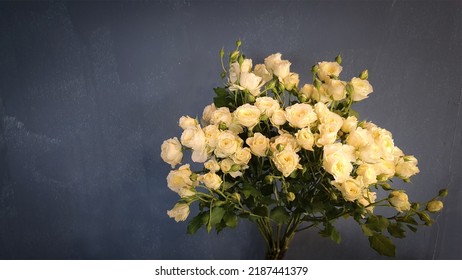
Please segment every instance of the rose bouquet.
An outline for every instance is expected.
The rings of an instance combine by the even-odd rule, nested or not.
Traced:
[[[427,203],[410,203],[405,191],[391,187],[395,177],[410,183],[410,177],[418,173],[417,160],[414,156],[406,155],[395,145],[390,132],[370,122],[358,120],[358,114],[350,107],[356,102],[366,99],[373,89],[368,80],[368,70],[362,71],[359,76],[347,81],[340,80],[342,59],[338,55],[333,62],[320,62],[312,67],[313,83],[299,87],[299,74],[290,71],[291,62],[282,59],[280,53],[270,55],[260,64],[254,65],[240,50],[241,41],[237,41],[237,48],[230,53],[228,67],[223,66],[224,50],[220,51],[224,87],[216,87],[213,103],[205,107],[201,119],[185,116],[180,117],[179,124],[183,131],[180,140],[175,137],[164,141],[161,148],[161,158],[173,168],[182,163],[185,151],[191,151],[191,159],[198,168],[194,172],[189,164],[184,164],[167,175],[168,187],[180,196],[179,202],[166,213],[178,222],[188,219],[191,204],[198,203],[198,214],[190,220],[187,230],[191,235],[203,226],[209,232],[215,229],[217,233],[227,227],[236,228],[239,218],[247,219],[256,224],[267,245],[266,259],[282,259],[296,232],[315,227],[321,235],[339,243],[342,237],[333,224],[338,218],[351,216],[369,239],[370,246],[384,256],[395,256],[395,247],[391,238],[405,238],[407,231],[416,231],[418,225],[432,225],[430,213],[441,211],[443,205],[439,198],[448,195],[444,189]]]

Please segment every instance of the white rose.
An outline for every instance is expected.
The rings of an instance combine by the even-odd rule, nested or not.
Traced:
[[[377,175],[376,171],[374,167],[368,164],[361,164],[357,169],[356,174],[363,177],[363,182],[365,185],[369,185],[377,183]]]
[[[410,210],[410,206],[411,206],[408,200],[408,196],[402,191],[397,191],[395,190],[390,193],[389,199],[388,199],[390,203],[397,211],[401,212],[405,211]]]
[[[378,176],[378,180],[380,181],[384,181],[394,176],[395,172],[395,166],[393,161],[383,160],[385,159],[379,159],[378,162],[372,165],[376,172]]]
[[[337,185],[337,187],[342,193],[343,198],[348,201],[354,201],[360,199],[362,196],[362,190],[361,183],[357,180],[352,178],[348,178],[342,183]]]
[[[177,164],[181,163],[183,156],[181,142],[180,144],[179,140],[175,137],[164,141],[162,145],[161,146],[161,157],[163,161],[171,165],[173,169]]]
[[[389,160],[394,160],[394,142],[391,135],[388,131],[382,128],[381,132],[387,132],[389,133],[380,133],[379,137],[376,140],[376,142],[380,147],[382,151],[382,158]]]
[[[362,206],[366,207],[366,211],[367,211],[370,213],[372,213],[374,209],[374,206],[369,204],[375,203],[377,196],[376,192],[372,192],[367,189],[363,189],[363,192],[362,197],[357,200]]]
[[[204,126],[203,132],[204,130],[205,140],[207,145],[212,148],[215,148],[218,142],[218,138],[221,132],[218,127],[218,125],[209,125],[205,127]]]
[[[179,120],[179,126],[184,130],[188,128],[194,127],[198,125],[198,121],[195,119],[188,116],[182,116]]]
[[[281,53],[275,53],[277,54],[273,54],[264,59],[264,63],[268,71],[269,71],[272,73],[276,63],[277,63],[281,61]]]
[[[313,98],[312,96],[316,94],[317,90],[312,84],[305,84],[300,90],[300,94],[304,96],[308,99]]]
[[[209,152],[205,146],[201,149],[193,149],[191,157],[192,161],[195,162],[202,163],[208,160],[209,156]]]
[[[262,134],[260,133],[256,133],[251,137],[247,138],[246,140],[247,146],[248,144],[250,148],[252,153],[257,156],[261,157],[265,157],[267,153],[269,146],[269,139]]]
[[[204,163],[204,167],[210,171],[212,172],[216,172],[220,170],[220,166],[216,160],[217,159],[210,159],[210,160]]]
[[[202,118],[202,122],[204,125],[208,125],[209,124],[213,113],[216,109],[216,107],[213,102],[212,104],[206,106],[203,111]]]
[[[326,85],[326,90],[328,94],[333,100],[338,101],[344,99],[346,96],[345,82],[339,80],[335,80],[331,79]]]
[[[354,116],[350,116],[344,120],[342,125],[341,130],[346,133],[349,133],[355,130],[356,130],[358,121],[356,117]]]
[[[246,104],[243,105],[237,108],[234,112],[234,116],[236,120],[239,124],[249,128],[250,129],[251,129],[260,122],[260,111],[256,106],[252,105],[246,103]]]
[[[224,158],[229,156],[235,153],[240,146],[240,138],[230,131],[222,131],[218,137],[217,144],[217,145],[214,151],[215,155],[220,158]]]
[[[220,107],[213,112],[211,118],[210,123],[213,124],[220,125],[218,124],[223,123],[228,127],[231,125],[232,121],[232,115],[230,112],[229,108],[225,107]]]
[[[231,158],[236,164],[243,165],[247,165],[251,158],[251,151],[250,149],[246,147],[247,148],[239,148],[231,157]]]
[[[221,172],[226,173],[230,172],[234,164],[235,164],[233,160],[229,158],[225,158],[227,159],[223,159],[220,163]]]
[[[319,147],[329,145],[327,144],[332,144],[336,141],[338,132],[339,130],[338,124],[332,122],[330,123],[323,123],[318,126],[319,132],[319,136],[316,141],[316,145]]]
[[[403,151],[398,147],[394,146],[393,151],[393,153],[395,165],[399,164],[398,163],[404,155]]]
[[[220,187],[222,183],[222,179],[216,174],[212,172],[210,172],[203,175],[199,176],[199,181],[203,182],[207,188],[215,190],[219,188]]]
[[[282,109],[277,109],[279,110],[275,110],[270,118],[270,122],[275,126],[280,126],[285,124],[286,122],[285,111]]]
[[[314,139],[315,141],[314,136],[311,132],[309,128],[302,128],[304,129],[300,129],[296,134],[297,143],[304,149],[308,150],[313,151]]]
[[[174,218],[176,222],[185,221],[189,215],[190,213],[190,209],[188,204],[182,203],[176,203],[173,209],[167,211],[167,215],[171,218]]]
[[[357,127],[356,129],[350,132],[346,139],[347,144],[356,147],[354,148],[359,148],[364,146],[368,146],[370,144],[374,143],[374,138],[373,140],[372,136],[369,131],[360,127]]]
[[[329,109],[326,105],[325,103],[321,102],[317,102],[314,106],[314,110],[317,115],[317,118],[321,121],[327,118],[327,116],[331,113]]]
[[[355,162],[354,147],[347,145],[343,145],[340,143],[333,144],[329,144],[323,147],[324,152],[323,157],[323,168],[329,173],[334,176],[336,182],[341,183],[350,177],[350,173],[352,172],[353,168],[352,162]]]
[[[283,83],[287,91],[291,91],[292,89],[297,88],[300,80],[299,79],[299,74],[295,73],[290,73],[290,74],[286,76],[283,80]]]
[[[241,73],[247,73],[251,71],[252,67],[252,60],[250,59],[244,59],[242,62],[240,69],[241,69]]]
[[[318,75],[321,80],[322,81],[327,82],[330,80],[330,76],[334,76],[338,77],[343,69],[341,65],[340,65],[336,62],[328,62],[324,61],[319,63],[318,64],[318,69],[319,67]]]
[[[192,174],[189,163],[185,165],[181,166],[178,170],[174,170],[170,171],[167,177],[167,183],[169,188],[173,191],[178,193],[182,188],[188,188],[193,186],[193,181],[189,178]]]
[[[303,128],[307,127],[312,123],[317,120],[317,116],[315,112],[314,113],[313,108],[311,105],[303,103],[297,103],[293,105],[286,108],[286,115],[285,115],[287,120],[291,125],[292,126],[298,128]]]
[[[420,172],[419,168],[417,166],[418,162],[416,158],[413,156],[405,156],[400,160],[396,166],[396,175],[401,178],[404,179],[408,179],[412,176]]]
[[[201,128],[198,126],[194,127],[191,127],[183,131],[182,135],[181,136],[181,143],[185,146],[193,149],[194,150],[203,150],[206,144],[205,140],[205,135]]]
[[[263,83],[265,83],[271,80],[272,80],[273,76],[267,69],[265,65],[263,64],[256,64],[253,73],[262,78]]]
[[[263,84],[262,83],[262,78],[258,76],[253,73],[241,73],[240,80],[239,82],[240,86],[249,91],[253,96],[257,96],[260,95],[260,89]]]
[[[235,62],[230,65],[229,74],[229,81],[231,84],[235,84],[239,79],[240,73],[240,66],[238,62]]]
[[[273,154],[272,159],[277,169],[282,173],[284,177],[288,177],[298,166],[299,168],[299,159],[300,159],[297,153],[289,149],[284,149],[286,150]]]
[[[275,76],[276,75],[282,82],[290,73],[290,67],[291,63],[287,60],[282,60],[275,62],[272,69]]]
[[[255,106],[260,110],[261,114],[263,114],[269,117],[271,117],[276,110],[280,109],[280,107],[279,102],[274,99],[270,97],[258,97],[255,102]]]
[[[315,91],[312,92],[311,99],[315,100],[316,102],[329,103],[332,101],[328,93],[327,94],[326,86],[324,83],[320,88]]]
[[[353,101],[360,101],[368,97],[369,94],[373,92],[373,89],[368,80],[364,80],[354,77],[350,82],[353,88],[353,92],[352,97]]]
[[[283,149],[289,149],[297,153],[300,149],[300,145],[299,147],[297,140],[292,134],[288,133],[283,133],[278,136],[272,138],[270,146],[273,152],[277,152],[279,147],[277,146],[282,145]]]
[[[433,200],[429,202],[428,202],[426,206],[426,207],[428,211],[433,213],[441,211],[443,208],[443,202],[438,200]]]
[[[195,195],[197,193],[192,190],[194,189],[186,188],[181,188],[178,193],[178,195],[182,198],[190,197]]]
[[[358,159],[365,163],[370,163],[372,164],[380,162],[382,154],[382,150],[381,149],[378,145],[373,142],[364,146],[360,146],[358,152]]]

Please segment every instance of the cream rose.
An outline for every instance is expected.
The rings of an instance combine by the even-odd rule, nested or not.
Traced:
[[[251,151],[250,149],[246,147],[247,148],[239,148],[231,157],[231,158],[236,164],[243,165],[247,165],[251,158]]]
[[[313,151],[314,139],[315,141],[314,136],[310,130],[309,128],[304,128],[297,131],[296,135],[297,143],[304,149],[308,150]]]
[[[274,99],[270,97],[258,97],[260,98],[256,98],[255,106],[260,110],[261,114],[263,114],[269,117],[271,117],[276,110],[280,109],[280,107],[279,102]]]
[[[373,92],[373,89],[368,80],[364,80],[354,77],[350,82],[350,83],[353,88],[353,92],[352,97],[353,101],[360,101],[368,97],[369,94]]]
[[[356,117],[354,116],[350,116],[344,120],[342,125],[341,130],[346,133],[349,133],[355,130],[356,130],[358,121]]]
[[[220,162],[220,168],[223,173],[227,173],[230,172],[234,164],[235,164],[233,160],[229,158],[226,158],[221,161]]]
[[[202,121],[203,125],[207,125],[209,124],[213,113],[216,109],[216,107],[213,102],[212,104],[206,106],[203,111],[202,117]]]
[[[287,60],[282,60],[275,62],[272,69],[275,76],[276,75],[282,82],[290,73],[290,67],[291,63]]]
[[[230,112],[229,108],[225,107],[220,107],[213,112],[211,118],[210,123],[213,124],[220,125],[218,124],[223,123],[228,127],[231,125],[232,121],[232,115]]]
[[[322,81],[327,82],[330,80],[330,76],[334,76],[338,77],[343,69],[341,65],[340,65],[336,62],[328,62],[325,61],[318,63],[318,67],[319,71],[318,70],[318,75],[321,80]]]
[[[199,126],[195,126],[197,127],[191,127],[183,131],[182,135],[181,136],[181,143],[185,146],[193,149],[194,150],[203,150],[206,144],[205,134]]]
[[[207,146],[208,146],[213,149],[214,148],[215,148],[218,142],[218,138],[221,132],[218,127],[218,125],[209,125],[205,127],[204,126],[203,132],[204,130],[205,139]]]
[[[322,123],[318,126],[319,132],[319,136],[316,141],[316,145],[319,147],[325,146],[331,144],[332,144],[336,141],[338,130],[339,132],[338,124],[334,123]]]
[[[334,176],[335,182],[342,183],[349,178],[353,168],[352,162],[355,162],[354,147],[347,145],[343,145],[339,143],[324,145],[323,164],[323,168],[329,173]]]
[[[344,99],[346,96],[345,82],[339,80],[335,80],[331,79],[326,85],[326,90],[328,94],[333,100],[338,101]]]
[[[178,137],[175,137],[164,141],[162,145],[161,146],[161,157],[163,161],[171,165],[173,169],[177,164],[181,163],[183,157],[182,148],[181,144],[177,138]]]
[[[252,68],[252,60],[250,59],[244,59],[242,62],[240,69],[241,69],[241,73],[246,73],[251,72]]]
[[[253,73],[241,73],[240,79],[239,83],[241,87],[249,91],[253,96],[257,96],[260,95],[260,89],[263,84],[262,83],[262,78],[258,76]]]
[[[217,144],[217,145],[214,151],[215,155],[220,158],[224,158],[229,156],[235,153],[240,146],[240,138],[230,131],[222,131],[218,137]]]
[[[199,124],[197,120],[188,116],[182,116],[179,120],[179,126],[184,130],[193,127],[197,126]]]
[[[271,80],[272,80],[273,76],[267,69],[265,65],[263,64],[258,64],[256,65],[255,65],[253,73],[258,76],[262,78],[263,83],[265,83]]]
[[[405,156],[400,160],[396,166],[395,170],[397,176],[403,179],[408,179],[412,176],[420,172],[419,168],[417,166],[418,162],[416,158],[413,156]]]
[[[401,212],[409,210],[411,205],[408,200],[408,196],[402,191],[396,191],[396,190],[391,192],[388,199],[390,203],[397,211]]]
[[[312,96],[316,94],[317,90],[312,84],[305,84],[300,90],[300,94],[304,96],[308,99],[313,98]]]
[[[288,177],[299,165],[299,157],[297,153],[289,149],[288,149],[283,150],[283,151],[273,154],[272,159],[277,169],[282,173],[284,177]]]
[[[356,171],[357,175],[361,176],[364,184],[367,185],[369,185],[377,183],[377,174],[375,169],[372,165],[366,164],[361,164],[357,169]]]
[[[372,136],[369,131],[360,127],[357,127],[356,129],[350,132],[346,139],[347,144],[356,147],[354,148],[359,148],[374,143],[374,138],[373,140]]]
[[[269,139],[262,134],[260,133],[255,133],[253,136],[246,139],[246,142],[250,149],[253,154],[260,157],[265,157],[269,148]]]
[[[275,69],[275,64],[281,61],[281,57],[282,57],[281,53],[275,53],[277,54],[273,54],[264,59],[264,63],[268,71],[270,71],[272,74],[274,67]]]
[[[429,202],[428,202],[426,207],[428,211],[433,213],[441,211],[443,208],[443,202],[438,200],[433,200]]]
[[[283,133],[280,131],[281,135],[272,138],[271,141],[270,145],[272,152],[276,152],[280,149],[277,147],[281,145],[284,149],[289,149],[297,153],[300,149],[300,145],[299,147],[297,140],[292,134],[288,133]]]
[[[222,179],[216,174],[212,172],[210,172],[203,175],[199,176],[199,181],[203,182],[207,188],[215,190],[219,188],[220,187],[222,183]]]
[[[291,91],[292,89],[297,88],[300,80],[299,79],[299,74],[295,73],[290,73],[290,74],[286,76],[283,80],[283,83],[287,91]]]
[[[234,84],[239,80],[240,72],[240,66],[238,62],[235,62],[230,65],[229,74],[229,80],[230,84]]]
[[[188,204],[182,203],[176,203],[173,209],[167,211],[167,215],[171,218],[174,218],[176,222],[185,221],[189,215],[190,213],[190,209]]]
[[[192,174],[189,163],[182,166],[177,170],[174,170],[170,171],[167,177],[167,183],[169,188],[173,191],[178,193],[182,188],[188,188],[193,186],[193,181],[189,178]]]
[[[395,166],[393,161],[383,160],[385,159],[379,159],[378,162],[372,165],[376,172],[379,181],[384,181],[394,176],[395,172]]]
[[[260,110],[255,106],[248,104],[244,104],[236,109],[234,112],[234,116],[236,120],[239,124],[249,128],[250,129],[251,129],[259,123],[260,119]]]
[[[311,105],[302,103],[297,103],[293,105],[286,108],[286,112],[285,116],[287,121],[289,122],[291,126],[298,128],[303,128],[307,127],[312,123],[317,120],[317,116],[315,112],[314,113],[313,108]]]
[[[220,170],[220,166],[216,160],[216,159],[213,158],[204,163],[204,167],[210,171],[212,172],[216,172]]]
[[[362,196],[362,190],[361,183],[357,180],[352,178],[348,178],[342,183],[338,185],[338,188],[342,193],[343,198],[348,201],[354,201],[360,199]]]
[[[270,118],[270,122],[275,126],[280,126],[285,124],[287,120],[286,121],[285,111],[282,109],[277,109],[279,110],[275,110]]]

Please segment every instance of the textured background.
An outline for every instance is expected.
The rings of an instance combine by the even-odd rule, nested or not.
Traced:
[[[177,120],[182,114],[200,115],[203,107],[211,102],[213,87],[221,84],[218,51],[223,46],[230,51],[238,37],[242,39],[244,52],[257,63],[271,53],[280,52],[293,63],[292,70],[301,73],[302,82],[308,82],[310,68],[316,61],[331,60],[340,52],[344,59],[344,80],[368,68],[375,92],[356,108],[362,116],[393,132],[395,143],[405,151],[418,157],[421,172],[406,189],[410,196],[421,201],[428,199],[443,186],[451,190],[444,210],[433,227],[423,229],[403,241],[398,241],[398,259],[462,259],[462,172],[461,101],[462,89],[462,2],[352,1],[289,1],[281,2],[245,1],[158,1],[154,2],[124,2],[0,3],[0,259],[257,259],[263,257],[264,245],[253,225],[243,222],[237,229],[209,235],[202,230],[194,236],[186,236],[186,223],[176,223],[167,217],[166,210],[171,208],[177,196],[167,188],[165,178],[170,168],[160,160],[160,145],[164,139],[180,135]],[[343,238],[342,244],[337,245],[314,232],[306,232],[297,236],[287,256],[290,259],[379,259],[353,221],[338,222]]]

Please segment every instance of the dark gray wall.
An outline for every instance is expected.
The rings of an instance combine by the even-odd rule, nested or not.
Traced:
[[[416,200],[427,200],[442,186],[450,189],[445,209],[433,227],[426,228],[398,243],[398,259],[462,259],[462,253],[462,175],[461,98],[462,92],[462,2],[344,1],[265,2],[261,1],[160,1],[156,2],[128,2],[0,3],[0,259],[257,259],[263,257],[264,245],[253,225],[242,222],[236,230],[227,230],[218,236],[205,234],[203,230],[193,236],[186,235],[186,223],[176,223],[165,214],[178,197],[167,188],[165,178],[170,168],[160,160],[160,145],[164,139],[180,135],[177,120],[182,114],[200,115],[203,107],[211,102],[213,87],[221,84],[218,51],[223,46],[230,50],[237,38],[242,38],[244,52],[256,62],[277,51],[293,62],[293,70],[300,73],[304,82],[308,81],[310,66],[318,61],[331,59],[340,52],[344,58],[344,78],[351,77],[368,67],[375,91],[371,97],[356,107],[362,116],[393,132],[396,145],[419,158],[421,173],[405,189]],[[339,221],[343,242],[337,245],[313,232],[300,233],[286,257],[290,259],[367,259],[380,257],[369,248],[367,240],[353,222]]]

